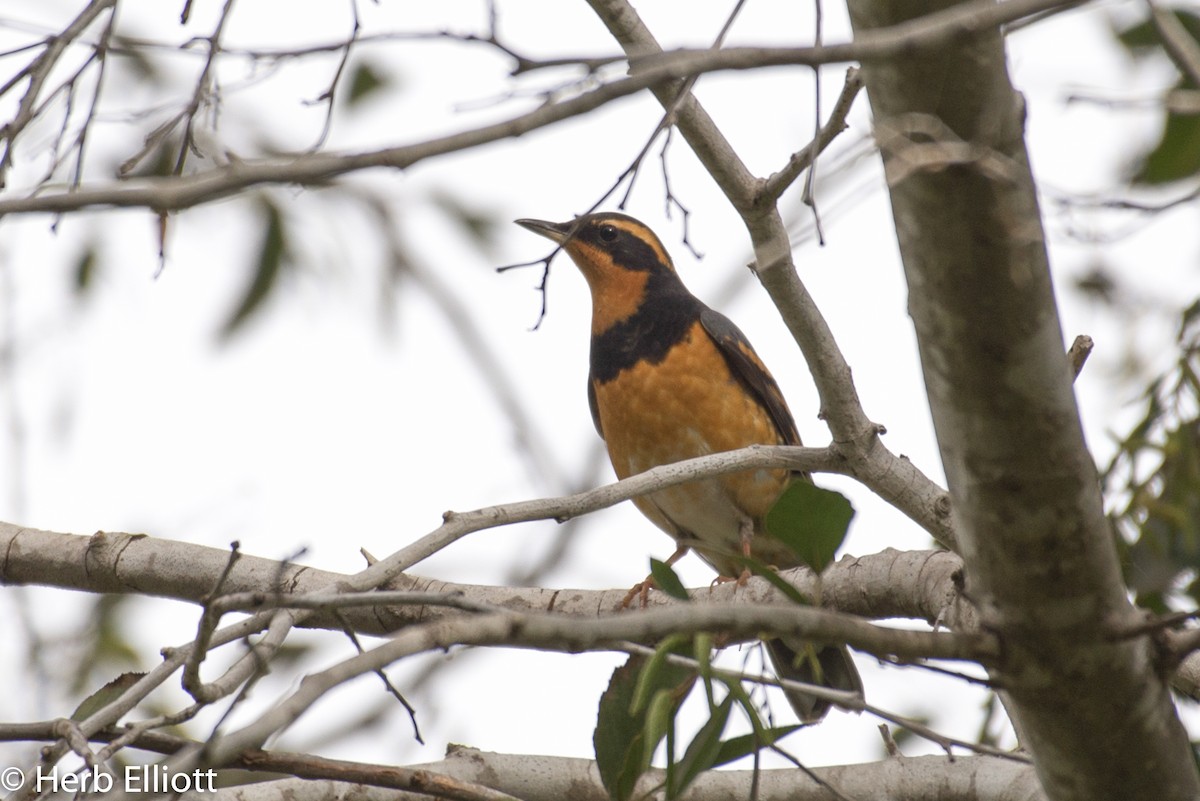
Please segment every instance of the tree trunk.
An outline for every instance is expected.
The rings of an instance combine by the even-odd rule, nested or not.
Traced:
[[[995,32],[865,65],[863,72],[885,167],[930,405],[956,517],[970,595],[980,606],[983,625],[1001,636],[1005,656],[993,675],[1006,692],[1006,703],[1048,795],[1053,801],[1108,799],[1159,801],[1200,798],[1200,784],[1186,734],[1178,720],[1149,636],[1113,637],[1141,619],[1126,598],[1110,529],[1103,515],[1095,468],[1083,440],[1054,299],[1036,194],[1023,139],[1023,102],[1008,80],[1002,35]],[[855,35],[936,11],[953,3],[849,0]]]

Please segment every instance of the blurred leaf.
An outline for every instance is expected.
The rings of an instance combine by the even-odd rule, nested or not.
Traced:
[[[787,545],[805,564],[820,574],[833,560],[836,552],[843,542],[855,512],[849,500],[838,492],[820,488],[806,481],[793,481],[766,515],[765,526],[768,534]]]
[[[906,744],[921,742],[923,738],[921,735],[917,735],[913,730],[904,726],[896,726],[891,732],[893,740],[898,747],[903,748]],[[928,725],[933,722],[930,716],[926,714],[909,712],[905,714],[906,718],[922,725]]]
[[[350,79],[349,90],[347,98],[347,106],[353,108],[361,104],[363,100],[389,86],[391,81],[378,71],[368,62],[361,62],[355,66]]]
[[[599,773],[609,796],[616,801],[624,801],[631,797],[637,780],[650,767],[650,760],[695,680],[690,670],[670,664],[665,657],[670,650],[687,644],[687,638],[673,638],[657,650],[654,660],[635,655],[615,670],[605,691],[601,696],[593,741]]]
[[[136,154],[121,164],[118,169],[119,176],[123,178],[165,177],[173,174],[182,146],[182,133],[172,132],[166,134],[147,151]]]
[[[722,748],[720,737],[724,731],[734,699],[732,695],[728,695],[721,703],[710,710],[710,717],[700,729],[687,748],[666,788],[666,798],[671,799],[676,798],[703,772],[714,766]]]
[[[1110,305],[1117,299],[1119,289],[1109,266],[1101,262],[1093,262],[1085,272],[1074,279],[1075,288],[1092,299]]]
[[[1162,40],[1152,21],[1147,18],[1142,21],[1115,32],[1118,39],[1134,56],[1144,56],[1161,50],[1163,46]],[[1180,21],[1184,28],[1194,38],[1200,41],[1200,16],[1189,10],[1177,8],[1171,10]]]
[[[1124,499],[1124,506],[1112,509],[1110,515],[1128,586],[1135,591],[1138,605],[1161,614],[1171,610],[1171,596],[1186,592],[1194,601],[1200,601],[1195,571],[1200,561],[1200,411],[1200,331],[1195,324],[1200,315],[1200,301],[1181,312],[1178,337],[1180,356],[1174,366],[1151,382],[1142,399],[1144,413],[1119,443],[1117,452],[1101,476],[1107,494]]]
[[[1157,144],[1138,158],[1132,179],[1136,184],[1159,185],[1185,179],[1200,174],[1200,115],[1181,113],[1167,110],[1164,114],[1162,134]],[[1148,18],[1116,32],[1118,40],[1137,58],[1161,52],[1165,58],[1171,57],[1165,51],[1163,40],[1152,20]],[[1200,43],[1200,17],[1195,12],[1178,8],[1171,10],[1186,32],[1196,41]],[[1176,90],[1197,89],[1195,83],[1186,76],[1175,86]]]
[[[1200,564],[1200,419],[1191,419],[1165,432],[1165,440],[1160,449],[1162,460],[1152,479],[1135,500],[1139,517],[1144,517],[1139,538],[1130,547],[1131,569],[1129,579],[1133,589],[1140,592],[1162,592],[1170,588],[1179,573]]]
[[[259,201],[259,209],[264,219],[265,227],[252,278],[235,310],[224,324],[219,334],[220,339],[227,340],[242,328],[249,318],[259,310],[275,285],[288,254],[288,235],[281,212],[274,202],[264,197]]]
[[[108,58],[117,59],[117,63],[130,67],[134,74],[138,85],[162,85],[162,74],[158,68],[143,49],[143,45],[134,40],[114,32],[111,38],[108,53]]]
[[[110,681],[82,701],[72,713],[70,719],[77,722],[83,721],[109,704],[115,701],[128,689],[147,674],[143,673],[127,672]]]
[[[663,561],[651,558],[650,563],[651,575],[658,588],[671,597],[685,601],[691,600],[682,582],[672,568]]]
[[[495,243],[497,234],[502,222],[498,215],[480,210],[469,206],[460,199],[446,192],[439,192],[430,197],[432,201],[449,219],[457,224],[467,235],[472,244],[486,254],[490,253]]]
[[[1187,115],[1168,112],[1160,140],[1142,159],[1134,175],[1134,182],[1149,185],[1158,185],[1181,180],[1200,174],[1200,115]]]
[[[127,635],[124,625],[129,616],[128,607],[132,596],[116,594],[103,594],[95,598],[84,630],[77,637],[83,651],[79,659],[71,662],[70,692],[78,693],[95,684],[99,675],[111,675],[113,670],[141,667],[139,655]]]
[[[73,272],[73,287],[77,298],[86,295],[92,284],[99,256],[96,244],[92,241],[85,249],[76,262]]]

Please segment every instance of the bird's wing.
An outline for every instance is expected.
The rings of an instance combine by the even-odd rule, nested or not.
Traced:
[[[720,350],[732,372],[768,412],[786,445],[802,445],[795,423],[777,384],[744,335],[733,322],[718,312],[706,307],[700,314],[700,323]]]

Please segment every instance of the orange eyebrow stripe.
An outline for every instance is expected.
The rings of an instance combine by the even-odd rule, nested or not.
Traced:
[[[674,271],[674,264],[656,234],[645,225],[633,220],[623,219],[606,220],[607,224],[630,233],[650,246],[654,252],[659,262]]]

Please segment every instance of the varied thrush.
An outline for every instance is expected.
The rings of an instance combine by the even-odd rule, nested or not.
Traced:
[[[663,464],[757,444],[801,444],[795,423],[776,382],[740,330],[728,318],[706,306],[686,289],[659,238],[644,224],[622,213],[595,213],[562,224],[523,218],[516,223],[561,245],[588,281],[592,299],[590,366],[587,393],[595,428],[604,440],[617,477],[624,478]],[[758,469],[683,484],[634,499],[636,508],[679,544],[671,563],[692,549],[723,576],[737,576],[744,570],[736,557],[740,553],[783,569],[800,565],[796,555],[764,531],[763,518],[790,481],[808,477],[781,469]],[[823,646],[816,649],[775,639],[765,643],[777,673],[783,677],[862,693],[862,682],[846,647]],[[803,723],[820,721],[830,704],[803,693],[787,691],[787,698]]]

